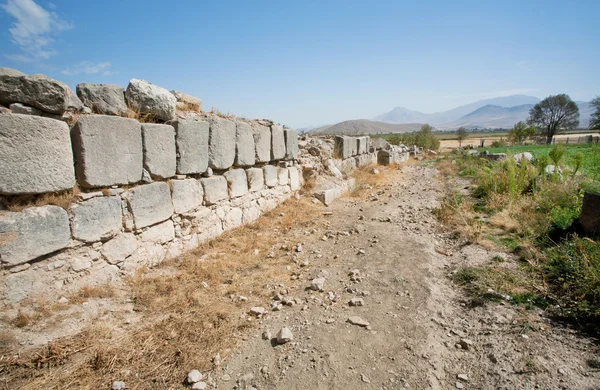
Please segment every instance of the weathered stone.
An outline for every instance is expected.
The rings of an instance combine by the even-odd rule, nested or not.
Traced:
[[[111,390],[124,390],[127,388],[125,382],[123,381],[113,381],[112,385],[111,386]]]
[[[293,167],[289,168],[289,184],[292,191],[296,191],[300,189],[300,183],[299,172],[297,168],[296,167]]]
[[[367,136],[365,137],[358,137],[358,154],[364,154],[368,153],[368,149],[369,137]]]
[[[187,179],[183,180],[173,180],[170,182],[172,193],[172,200],[175,213],[181,214],[197,208],[202,205],[204,193],[201,183],[196,179]]]
[[[234,228],[240,226],[243,222],[243,212],[240,208],[234,207],[223,207],[224,215],[222,218],[223,223],[223,227],[225,230]],[[219,212],[219,210],[216,211]]]
[[[116,264],[122,262],[134,252],[138,248],[138,243],[133,233],[122,233],[109,241],[102,246],[101,249],[102,254],[110,264]]]
[[[530,162],[532,161],[534,157],[533,157],[532,153],[528,152],[522,152],[524,153],[519,153],[514,155],[513,157],[515,161],[519,163],[523,160]]]
[[[19,114],[28,115],[41,116],[43,115],[43,111],[37,108],[25,105],[21,103],[12,103],[14,104],[10,104],[10,109],[13,114]]]
[[[177,104],[176,103],[177,110],[184,111],[193,111],[200,112],[202,100],[193,96],[177,90],[172,90],[171,92],[174,96],[176,98]]]
[[[82,186],[90,188],[135,183],[142,179],[143,167],[143,153],[141,129],[139,122],[132,119],[101,115],[86,115],[80,117],[71,132],[77,177],[78,181]]]
[[[335,157],[340,159],[344,159],[348,158],[352,156],[351,139],[350,137],[342,136],[336,136],[334,140],[334,153]]]
[[[289,169],[287,168],[278,168],[278,184],[282,186],[288,185],[289,183]]]
[[[125,93],[125,97],[130,107],[135,111],[159,120],[166,121],[173,119],[176,113],[176,100],[175,96],[165,89],[152,84],[144,80],[131,79]]]
[[[225,200],[229,198],[228,191],[228,184],[226,179],[222,176],[214,176],[209,178],[202,178],[201,181],[204,191],[204,199],[207,204],[210,205],[214,204],[222,200]]]
[[[75,272],[80,272],[85,270],[91,268],[92,264],[92,263],[89,258],[83,257],[76,257],[71,260],[71,270]]]
[[[72,188],[76,182],[73,169],[73,157],[68,127],[66,123],[42,117],[14,114],[0,115],[0,194],[31,194],[60,191]]]
[[[276,338],[278,344],[283,344],[288,342],[293,341],[293,334],[289,328],[285,327],[284,327],[277,333]]]
[[[364,306],[364,300],[361,298],[354,297],[349,301],[349,305],[352,306]]]
[[[293,160],[297,159],[299,149],[298,140],[298,135],[296,131],[291,129],[284,129],[285,141],[286,150],[285,157],[286,160]]]
[[[194,384],[194,383],[202,381],[203,377],[203,376],[199,370],[191,370],[187,375],[187,383],[190,384]]]
[[[579,219],[579,223],[583,229],[584,232],[588,234],[600,234],[600,195],[590,192],[585,192],[582,205],[581,213]]]
[[[263,167],[263,168],[265,183],[267,187],[274,187],[278,185],[278,172],[277,167],[276,167],[272,165],[267,165]]]
[[[330,189],[319,191],[314,193],[314,196],[319,200],[325,205],[328,206],[336,199],[341,196],[342,193],[340,189],[336,188],[332,188],[334,189]]]
[[[312,280],[310,286],[309,286],[311,290],[318,291],[322,291],[324,290],[325,278],[316,278]]]
[[[166,182],[156,182],[150,184],[138,186],[131,189],[125,193],[125,197],[128,201],[129,207],[134,219],[136,228],[140,228],[152,225],[170,218],[173,213],[173,208],[169,186]]]
[[[225,177],[229,186],[229,194],[230,198],[238,197],[244,195],[248,192],[248,183],[245,170],[243,169],[234,169],[224,173],[224,177]]]
[[[235,166],[251,166],[255,164],[255,148],[253,132],[251,126],[245,122],[238,121],[236,124],[236,149]]]
[[[368,322],[357,316],[351,316],[353,317],[349,317],[347,321],[348,322],[351,324],[363,327],[366,327],[370,326],[369,322]]]
[[[74,204],[71,208],[72,217],[72,221],[71,225],[74,238],[86,242],[94,242],[110,238],[120,232],[122,225],[122,203],[120,197],[112,196],[110,197],[101,197],[93,198],[84,202]]]
[[[236,153],[236,127],[235,122],[215,116],[210,119],[209,153],[208,163],[211,168],[221,170],[227,169],[233,165]]]
[[[263,189],[265,184],[264,181],[264,174],[262,168],[251,168],[246,170],[246,174],[248,179],[248,186],[250,192],[254,192],[259,191]]]
[[[165,179],[176,175],[176,166],[177,162],[176,158],[175,133],[174,127],[170,125],[160,124],[141,124],[143,147],[143,164],[144,168],[150,175],[153,179]]]
[[[164,222],[158,224],[151,227],[146,230],[141,234],[141,238],[143,242],[150,242],[163,244],[167,242],[172,241],[175,237],[175,232],[174,225],[173,221],[169,219]]]
[[[259,163],[263,163],[271,161],[271,130],[266,126],[253,122],[252,124],[252,128],[255,147],[255,161]]]
[[[506,159],[507,156],[506,153],[492,153],[484,155],[485,158],[492,161],[498,161]]]
[[[77,95],[84,105],[90,108],[94,114],[115,115],[122,115],[127,113],[128,108],[125,102],[124,94],[125,92],[123,87],[111,84],[97,84],[81,83],[76,86],[76,91]]]
[[[282,126],[273,124],[271,127],[271,160],[275,161],[285,158],[286,152],[285,138],[284,134],[284,130]]]
[[[0,261],[7,265],[12,266],[24,263],[43,255],[51,253],[66,247],[69,243],[71,236],[68,215],[65,210],[57,206],[30,207],[21,212],[0,211]]]
[[[11,113],[11,110],[8,108],[1,105],[0,106],[0,114],[7,114]]]
[[[208,166],[209,146],[209,123],[204,121],[177,120],[168,123],[173,125],[176,131],[177,163],[177,173],[182,174],[196,174],[205,172]]]
[[[8,68],[0,68],[0,103],[7,106],[13,103],[23,103],[40,109],[45,112],[53,114],[62,114],[66,111],[81,111],[83,108],[83,104],[71,89],[65,84],[41,74],[36,74],[28,76],[18,71]]]
[[[391,146],[385,139],[381,138],[374,138],[372,142],[372,145],[376,151],[381,149],[388,150],[392,147]]]

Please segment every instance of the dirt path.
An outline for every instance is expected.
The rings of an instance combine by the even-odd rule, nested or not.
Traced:
[[[559,329],[555,330],[536,312],[497,303],[471,308],[463,294],[447,275],[458,266],[489,261],[494,254],[478,246],[458,246],[459,242],[440,230],[432,209],[438,206],[443,193],[435,169],[411,165],[392,173],[394,182],[365,200],[343,198],[332,204],[329,231],[315,233],[303,243],[297,262],[307,261],[307,271],[302,274],[308,287],[312,278],[325,278],[323,291],[288,291],[282,286],[281,297],[295,298],[296,304],[268,313],[257,329],[212,376],[218,388],[303,389],[334,389],[369,388],[377,389],[524,388],[600,389],[600,374],[585,363],[598,349],[589,341]],[[282,327],[287,327],[293,332],[293,341],[278,345],[274,337]],[[369,323],[367,328],[348,323],[351,316],[357,316]],[[365,306],[349,306],[352,298],[362,298]],[[360,271],[354,282],[349,275],[354,269]]]

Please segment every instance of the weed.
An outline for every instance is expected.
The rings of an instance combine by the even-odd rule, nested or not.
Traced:
[[[30,207],[39,207],[49,205],[53,205],[61,207],[67,211],[71,204],[77,201],[80,192],[79,188],[76,186],[72,189],[54,193],[49,193],[38,195],[18,195],[4,198],[4,205],[8,211],[18,212]]]
[[[31,321],[30,316],[24,313],[20,310],[19,310],[16,316],[12,321],[12,325],[16,327],[21,328],[25,327],[30,324]]]

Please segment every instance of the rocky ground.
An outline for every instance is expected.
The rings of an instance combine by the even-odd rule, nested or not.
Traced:
[[[598,347],[590,340],[547,320],[539,312],[505,303],[486,303],[475,307],[449,276],[459,266],[489,263],[496,253],[475,245],[465,245],[440,228],[432,211],[444,195],[435,169],[409,164],[394,172],[393,183],[363,199],[344,197],[331,206],[328,230],[304,241],[297,258],[309,268],[306,289],[297,291],[282,290],[270,304],[277,309],[265,315],[257,328],[210,377],[210,382],[220,389],[253,388],[303,389],[308,388],[446,389],[451,388],[494,389],[498,388],[585,389],[600,389],[600,372],[585,362],[598,357]],[[295,305],[278,304],[293,295]]]

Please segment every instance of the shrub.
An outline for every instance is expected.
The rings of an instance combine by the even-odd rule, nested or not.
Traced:
[[[507,144],[502,137],[500,140],[496,140],[492,142],[491,147],[494,148],[506,147],[507,145]]]
[[[552,209],[551,214],[551,223],[557,228],[561,230],[567,230],[571,226],[573,222],[579,215],[578,209],[557,206]]]
[[[549,155],[550,158],[556,167],[558,167],[565,153],[565,148],[563,144],[562,143],[558,143],[550,150]]]

